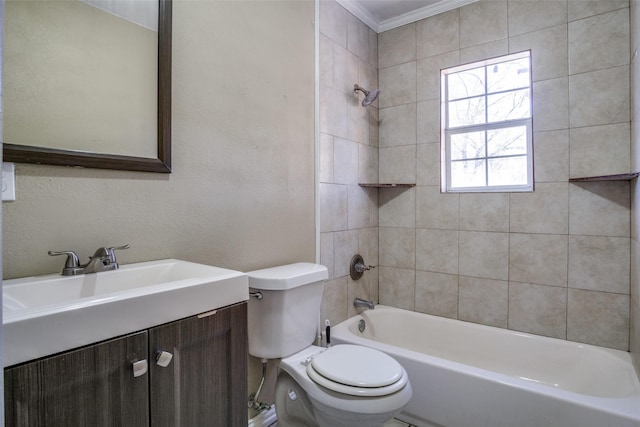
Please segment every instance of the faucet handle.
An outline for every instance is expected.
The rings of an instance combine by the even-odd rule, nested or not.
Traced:
[[[121,246],[111,247],[106,248],[107,256],[109,257],[109,261],[112,263],[117,263],[117,261],[115,253],[116,250],[121,250],[128,249],[130,248],[130,244],[126,244]]]
[[[76,253],[72,251],[52,251],[48,251],[48,255],[53,256],[63,255],[67,255],[65,266],[62,271],[62,276],[68,276],[75,275],[82,271],[82,267],[80,266],[79,259]]]
[[[48,253],[49,256],[67,255],[66,263],[65,264],[65,268],[74,268],[79,266],[79,259],[76,253],[72,251],[53,251],[49,250]]]

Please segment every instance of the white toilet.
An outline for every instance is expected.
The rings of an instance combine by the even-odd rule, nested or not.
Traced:
[[[250,292],[259,292],[258,298],[250,298],[248,309],[249,354],[264,359],[282,358],[276,383],[275,404],[279,427],[369,427],[380,426],[390,419],[410,401],[412,391],[406,372],[400,364],[389,356],[375,349],[352,345],[338,345],[327,348],[311,345],[315,339],[318,331],[320,307],[324,282],[329,277],[325,266],[309,263],[298,263],[248,272]]]

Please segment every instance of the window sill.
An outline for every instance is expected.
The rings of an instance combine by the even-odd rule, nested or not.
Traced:
[[[404,183],[359,183],[359,186],[363,187],[372,188],[408,188],[416,186],[416,184]]]
[[[610,181],[629,181],[634,179],[638,177],[640,173],[623,173],[625,174],[604,175],[600,176],[596,176],[576,178],[570,178],[568,182],[587,182]]]

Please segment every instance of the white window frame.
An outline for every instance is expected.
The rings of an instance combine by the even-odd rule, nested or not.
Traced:
[[[531,59],[531,50],[521,52],[441,70],[441,192],[530,192],[534,191],[533,138],[532,121],[533,109]],[[449,103],[447,79],[448,75],[462,71],[491,66],[497,64],[523,58],[529,59],[529,117],[498,122],[485,123],[451,128],[449,126],[448,107]],[[526,126],[526,142],[527,184],[518,185],[488,186],[489,174],[485,169],[485,185],[470,187],[451,187],[451,135],[511,127]],[[488,156],[485,149],[485,156],[476,158],[485,162],[485,168],[488,168],[489,159],[516,157],[525,157],[522,155]],[[485,78],[485,90],[483,95],[486,103],[488,96],[495,93],[487,93],[486,88],[487,82]],[[510,91],[528,88],[524,86],[520,88],[508,90]],[[474,160],[474,158],[464,160]]]

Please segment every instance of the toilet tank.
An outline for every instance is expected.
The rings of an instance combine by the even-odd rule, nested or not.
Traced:
[[[249,352],[252,356],[268,359],[286,357],[303,349],[313,343],[317,332],[324,281],[328,278],[327,268],[321,265],[310,263],[296,263],[287,265],[247,272],[250,292],[260,292],[262,296],[261,300],[251,296],[248,303],[248,330]]]

